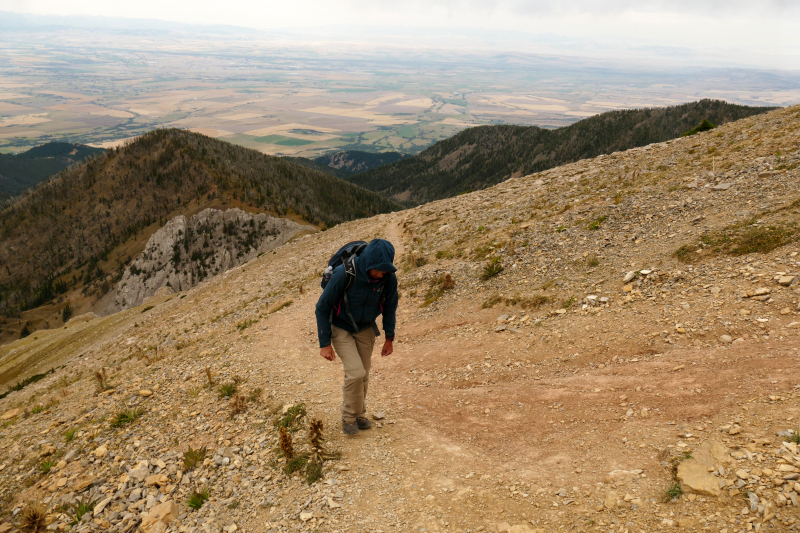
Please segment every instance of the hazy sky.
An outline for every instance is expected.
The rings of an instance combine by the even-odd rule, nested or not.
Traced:
[[[66,15],[94,15],[130,18],[149,18],[190,23],[226,24],[265,29],[295,29],[337,25],[398,28],[424,28],[435,33],[436,29],[469,28],[496,31],[502,37],[502,30],[513,30],[535,34],[545,33],[586,41],[580,46],[613,53],[613,49],[653,47],[665,55],[663,48],[690,48],[695,59],[747,66],[800,69],[800,0],[573,0],[569,1],[473,0],[140,0],[133,2],[118,2],[106,0],[0,0],[0,10],[39,14]],[[669,59],[678,62],[685,61],[679,53]]]

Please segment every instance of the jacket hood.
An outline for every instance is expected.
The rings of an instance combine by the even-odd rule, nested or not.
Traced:
[[[368,270],[372,269],[385,272],[396,272],[397,268],[393,264],[395,252],[393,245],[388,240],[380,239],[373,239],[367,246],[359,257],[357,263],[358,270],[366,276]]]

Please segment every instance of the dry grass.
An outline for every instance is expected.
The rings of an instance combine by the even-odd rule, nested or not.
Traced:
[[[27,533],[34,533],[44,531],[48,525],[46,509],[44,505],[37,501],[27,503],[20,515],[20,526],[21,530]]]
[[[247,408],[247,397],[242,394],[235,394],[232,398],[230,404],[231,418],[241,413],[246,412]]]

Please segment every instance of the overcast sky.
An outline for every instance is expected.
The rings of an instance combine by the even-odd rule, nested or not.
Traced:
[[[497,31],[499,37],[505,29],[537,34],[546,33],[582,40],[587,49],[605,50],[611,57],[616,49],[658,47],[663,57],[665,48],[692,49],[685,59],[674,53],[669,59],[678,62],[701,58],[706,62],[766,68],[800,69],[800,0],[573,0],[567,1],[473,0],[138,0],[131,2],[101,0],[0,0],[0,10],[37,14],[66,15],[93,15],[129,18],[150,18],[188,23],[227,24],[263,29],[298,29],[337,25],[398,28],[423,28],[435,33],[436,29],[470,28]]]

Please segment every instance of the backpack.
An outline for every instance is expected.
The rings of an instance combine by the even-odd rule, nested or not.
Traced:
[[[355,258],[361,255],[368,243],[364,241],[353,241],[340,248],[330,259],[327,266],[322,275],[321,286],[324,290],[328,284],[332,276],[333,270],[341,264],[345,267],[346,281],[342,297],[344,304],[346,314],[355,331],[358,331],[358,326],[354,318],[351,313],[347,293],[355,281],[356,277],[356,271]],[[381,306],[385,301],[384,289],[387,283],[383,283],[381,289]],[[376,336],[379,336],[379,329],[373,321],[372,328]],[[329,320],[332,324],[335,309],[331,309]]]

